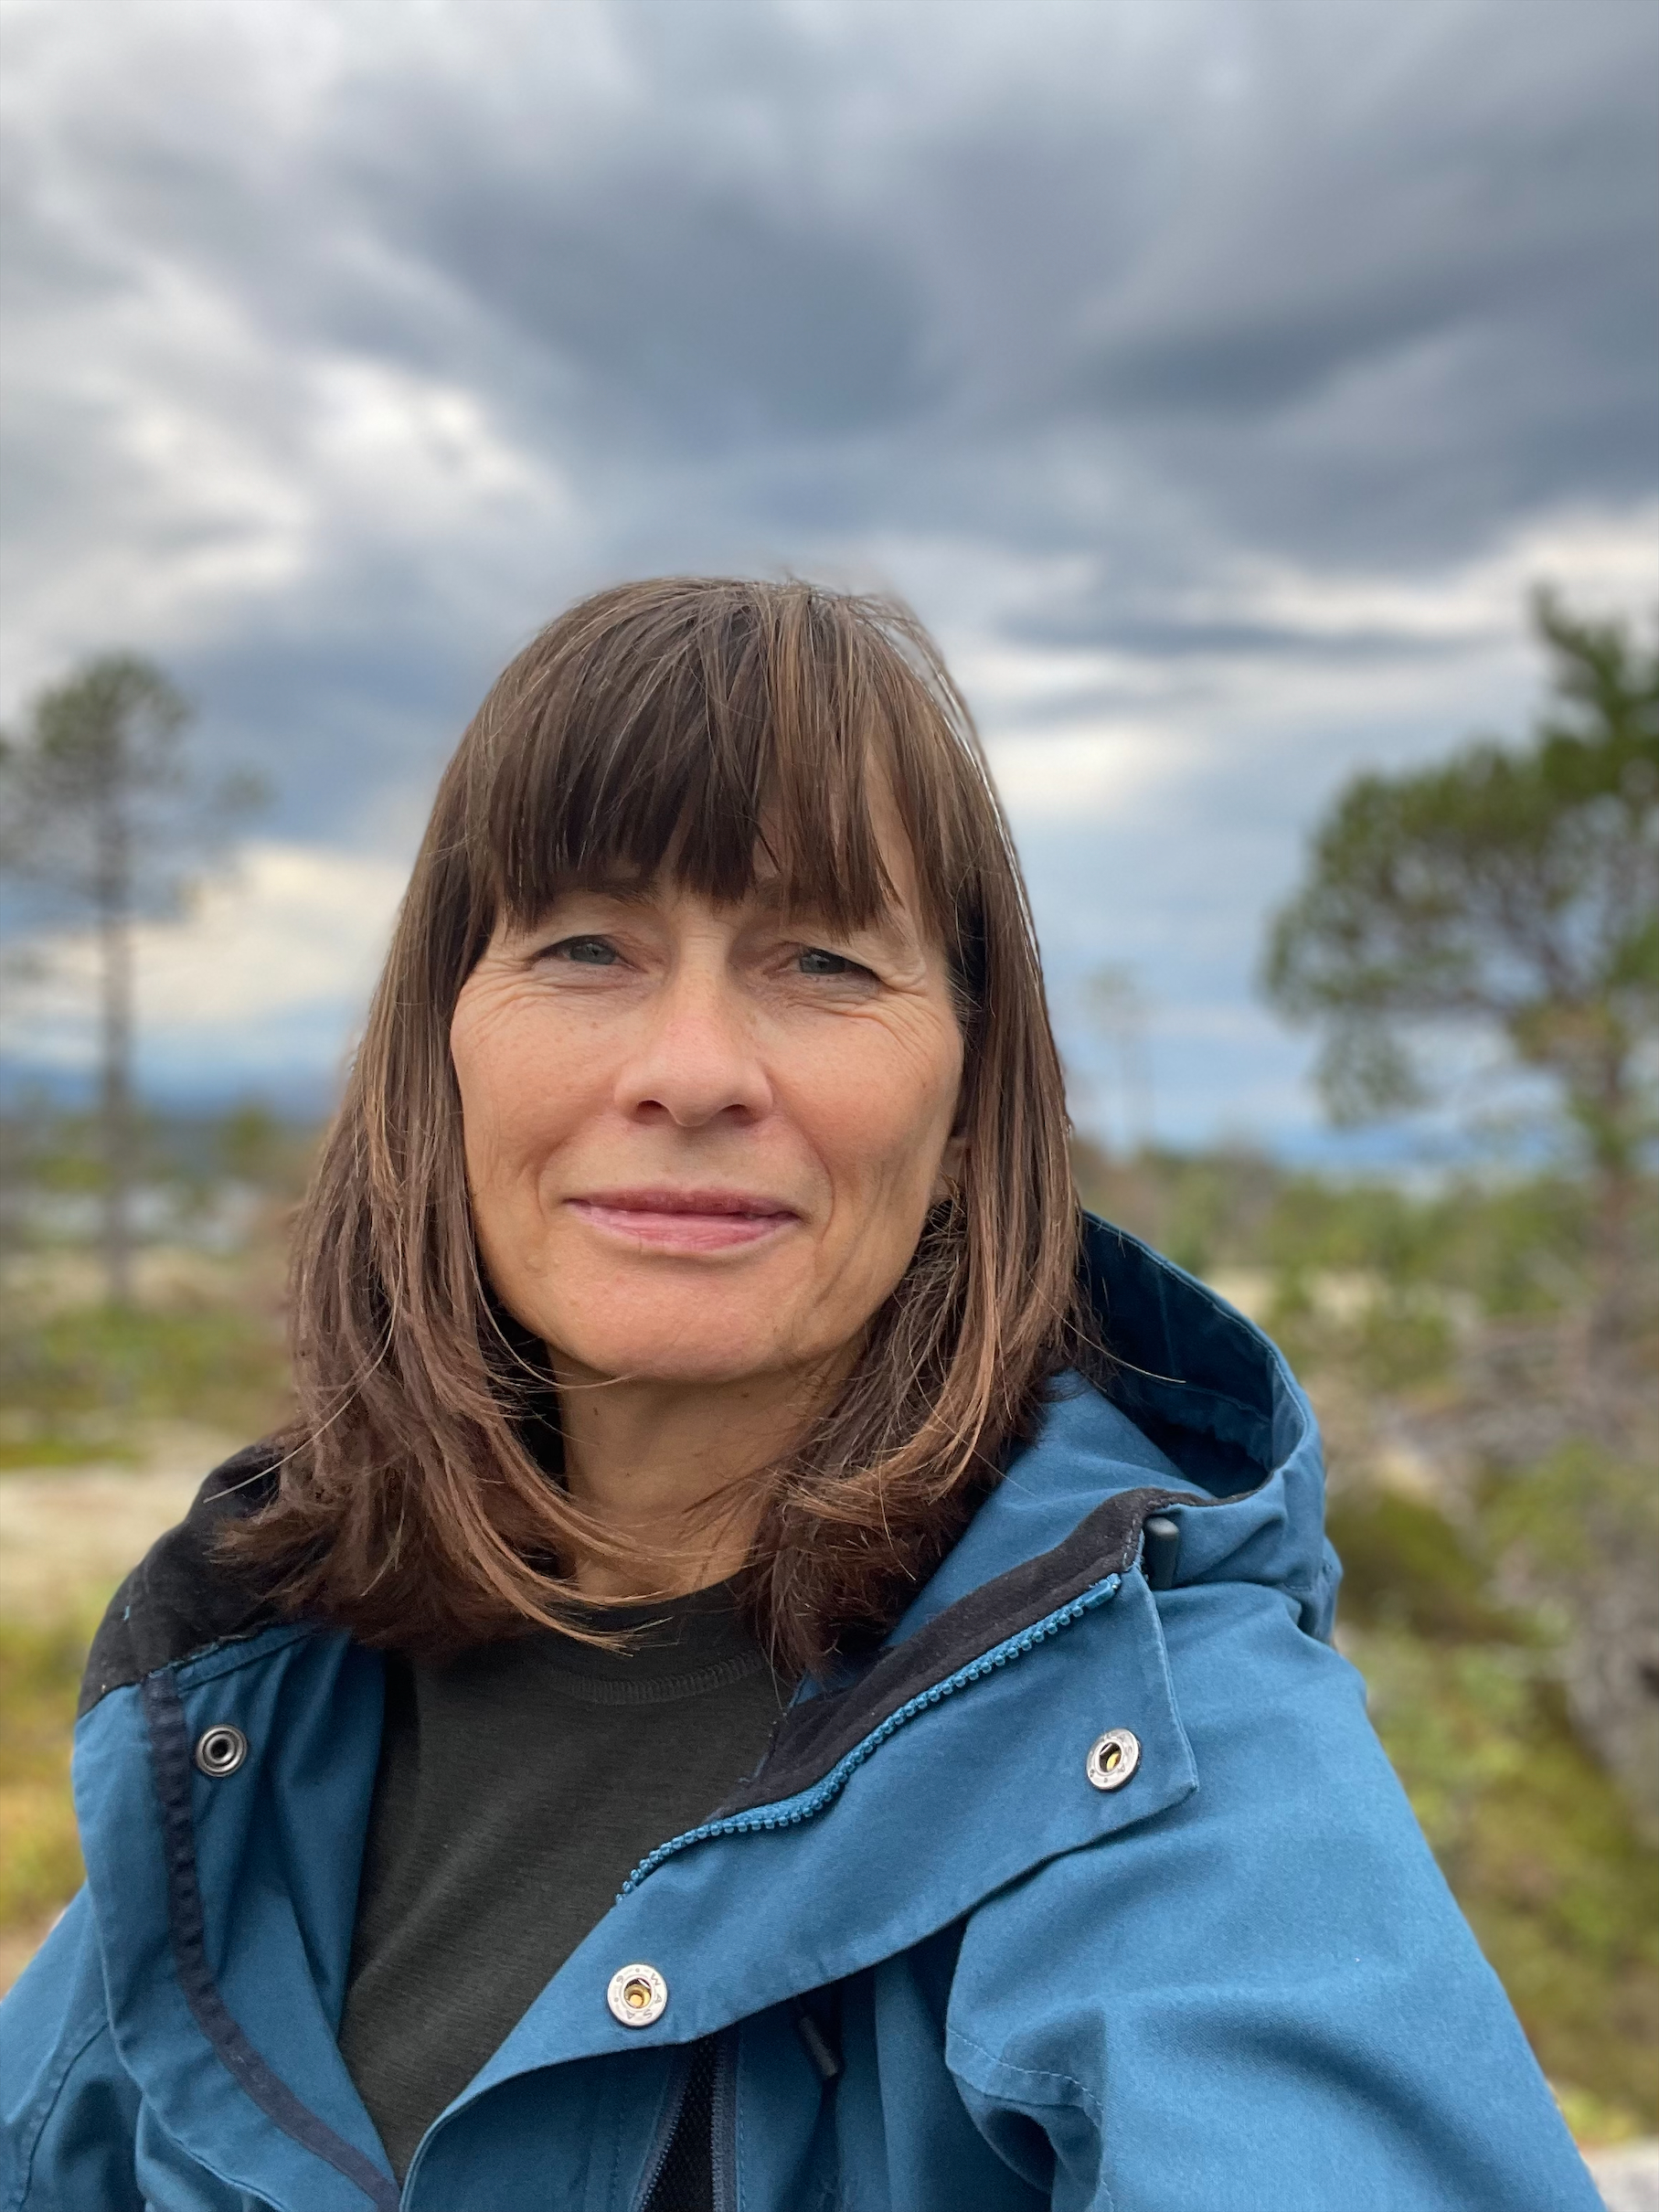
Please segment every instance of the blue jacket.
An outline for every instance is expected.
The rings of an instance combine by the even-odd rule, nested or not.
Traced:
[[[730,2212],[1594,2212],[1599,2201],[1504,1996],[1456,1909],[1366,1718],[1362,1683],[1328,1643],[1338,1569],[1323,1537],[1321,1454],[1309,1406],[1264,1337],[1179,1271],[1097,1224],[1089,1260],[1122,1366],[1109,1399],[1074,1379],[876,1656],[849,1681],[798,1697],[756,1775],[720,1815],[654,1850],[463,2094],[430,2127],[399,2192],[335,2046],[380,1725],[383,1663],[342,1633],[252,1613],[210,1564],[203,1536],[264,1472],[249,1454],[229,1465],[118,1594],[93,1653],[74,1770],[88,1881],[4,2006],[4,2206],[55,2212],[638,2212],[663,2156],[696,2045],[714,2051],[714,2203]],[[668,2001],[648,2025],[622,2025],[606,2000],[619,1968],[654,1968]],[[1142,1525],[1159,1511],[1180,1530],[1151,1549]]]

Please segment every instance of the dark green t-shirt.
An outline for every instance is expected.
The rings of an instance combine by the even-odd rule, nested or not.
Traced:
[[[550,1632],[478,1650],[443,1666],[388,1660],[385,1727],[360,1888],[340,2048],[400,2178],[428,2125],[480,2069],[545,1984],[610,1907],[627,1875],[655,1845],[700,1823],[756,1764],[787,1696],[720,1586],[667,1604],[604,1616],[635,1632],[630,1651],[599,1651]]]

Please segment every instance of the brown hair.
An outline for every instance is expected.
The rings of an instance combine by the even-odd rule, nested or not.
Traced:
[[[840,1645],[883,1629],[957,1535],[1012,1438],[1027,1430],[1046,1380],[1074,1351],[1078,1227],[1061,1077],[1019,869],[967,710],[930,638],[901,604],[788,583],[669,578],[609,589],[569,609],[516,658],[492,688],[444,773],[343,1101],[299,1222],[292,1284],[296,1405],[275,1498],[229,1541],[272,1576],[287,1605],[346,1625],[367,1643],[437,1654],[545,1623],[581,1632],[569,1569],[581,1546],[606,1542],[558,1480],[557,1405],[542,1356],[495,1305],[478,1263],[464,1174],[460,1101],[447,1039],[459,992],[502,916],[529,927],[571,885],[664,871],[716,900],[742,897],[763,854],[801,905],[844,927],[867,922],[890,896],[871,818],[872,771],[889,787],[912,848],[924,915],[948,955],[964,1033],[962,1187],[930,1216],[910,1267],[877,1316],[856,1370],[792,1453],[762,1474],[762,1508],[741,1585],[757,1629],[785,1670],[818,1666]]]

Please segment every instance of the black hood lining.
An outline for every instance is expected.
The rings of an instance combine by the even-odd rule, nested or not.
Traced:
[[[184,1522],[163,1536],[118,1589],[91,1643],[77,1714],[82,1717],[107,1695],[216,1643],[258,1633],[284,1618],[250,1579],[227,1565],[217,1554],[216,1540],[222,1526],[260,1510],[274,1494],[280,1455],[269,1442],[246,1447],[207,1475]]]
[[[913,1698],[1113,1575],[1129,1572],[1140,1554],[1144,1520],[1170,1505],[1216,1503],[1189,1492],[1140,1488],[1115,1494],[1089,1514],[1061,1544],[971,1590],[904,1642],[883,1651],[856,1681],[792,1707],[780,1719],[761,1765],[710,1818],[726,1818],[792,1798],[821,1781],[862,1740]]]

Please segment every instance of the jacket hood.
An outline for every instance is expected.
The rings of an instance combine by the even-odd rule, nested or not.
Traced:
[[[1149,1484],[1181,1496],[1166,1513],[1180,1532],[1179,1547],[1156,1579],[1171,1585],[1239,1579],[1276,1587],[1292,1601],[1307,1632],[1328,1639],[1340,1568],[1324,1536],[1324,1480],[1320,1439],[1311,1407],[1271,1340],[1217,1293],[1125,1231],[1086,1215],[1083,1260],[1090,1303],[1113,1365],[1101,1389],[1072,1374],[1058,1378],[1040,1432],[1012,1457],[1003,1481],[897,1626],[895,1639],[913,1632],[986,1578],[1058,1545],[1101,1502]]]

